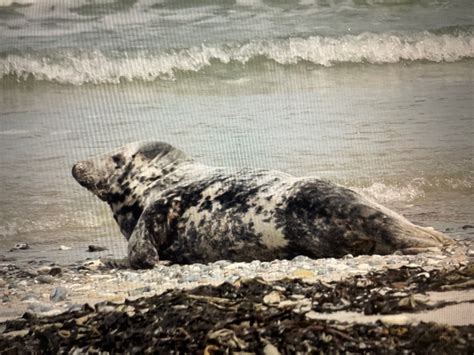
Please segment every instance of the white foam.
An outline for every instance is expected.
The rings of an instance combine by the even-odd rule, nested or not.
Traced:
[[[0,7],[5,7],[10,6],[14,4],[23,5],[28,5],[33,4],[37,1],[33,0],[0,0]]]
[[[405,186],[387,185],[383,183],[377,182],[367,187],[362,188],[358,187],[352,188],[363,195],[367,197],[375,200],[380,203],[384,204],[396,202],[410,202],[415,200],[419,198],[423,198],[425,194],[422,188],[413,184],[409,184]]]
[[[473,175],[468,176],[450,177],[415,178],[410,181],[401,183],[375,182],[367,186],[351,186],[352,189],[371,199],[383,204],[397,203],[398,202],[409,203],[423,198],[429,193],[434,192],[447,191],[472,192],[473,182]]]
[[[98,84],[128,82],[136,80],[145,81],[153,81],[159,79],[174,79],[177,72],[197,72],[216,61],[224,64],[233,63],[245,64],[252,60],[261,59],[273,61],[283,65],[294,65],[303,61],[323,66],[330,66],[340,63],[363,63],[380,64],[422,60],[433,62],[453,62],[466,58],[474,58],[474,36],[471,32],[455,35],[444,34],[440,35],[426,32],[409,35],[363,33],[359,35],[347,35],[340,37],[327,37],[315,36],[307,38],[292,38],[284,40],[265,40],[253,41],[243,44],[231,44],[215,46],[203,45],[187,49],[151,54],[149,52],[104,54],[100,51],[84,52],[60,50],[48,53],[47,57],[36,52],[23,55],[9,55],[0,59],[0,77],[13,76],[20,80],[31,79],[78,85],[86,83]]]

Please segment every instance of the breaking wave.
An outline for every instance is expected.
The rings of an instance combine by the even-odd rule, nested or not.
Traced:
[[[377,64],[396,63],[404,61],[453,62],[468,58],[474,58],[474,32],[469,30],[463,32],[447,33],[421,32],[413,34],[384,34],[366,33],[336,37],[313,36],[306,38],[294,38],[275,40],[258,40],[240,44],[229,44],[213,46],[203,45],[184,49],[161,52],[146,51],[134,52],[110,52],[60,49],[43,53],[38,51],[0,54],[0,78],[12,77],[19,81],[30,80],[46,81],[77,85],[89,83],[96,84],[117,84],[122,82],[143,81],[153,81],[161,79],[174,80],[178,72],[198,72],[215,64],[231,64],[244,66],[250,62],[270,61],[283,65],[296,65],[301,62],[327,67],[343,63],[360,63]]]
[[[441,192],[451,192],[456,191],[468,194],[473,192],[474,180],[474,176],[466,176],[462,177],[458,177],[446,178],[434,177],[430,179],[424,178],[417,178],[405,183],[389,182],[374,182],[360,186],[351,186],[352,189],[382,204],[399,203],[409,203],[419,199],[425,198],[427,194],[434,192],[437,194]]]

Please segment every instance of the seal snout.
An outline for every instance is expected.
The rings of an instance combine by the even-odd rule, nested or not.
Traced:
[[[87,188],[88,188],[92,187],[90,186],[92,182],[90,178],[90,173],[93,167],[92,163],[88,161],[82,161],[75,164],[72,169],[72,174],[76,181],[83,186]]]

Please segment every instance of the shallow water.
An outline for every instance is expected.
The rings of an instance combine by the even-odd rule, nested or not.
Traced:
[[[64,2],[47,2],[0,7],[0,150],[0,179],[3,188],[0,197],[0,252],[6,251],[16,242],[59,244],[98,239],[110,244],[121,236],[106,206],[73,181],[70,170],[74,162],[111,150],[130,141],[152,139],[170,142],[198,160],[211,165],[256,167],[282,170],[300,176],[319,175],[355,189],[402,213],[415,222],[430,225],[455,236],[473,238],[474,229],[461,227],[474,223],[473,176],[474,131],[473,96],[474,19],[471,2],[354,2],[350,1],[308,2],[226,2],[216,5],[195,2],[105,1],[75,5]]]

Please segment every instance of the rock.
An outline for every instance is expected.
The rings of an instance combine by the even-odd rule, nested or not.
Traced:
[[[136,272],[126,271],[125,271],[120,274],[125,281],[134,282],[140,281],[140,274]]]
[[[105,267],[101,260],[97,259],[98,260],[92,260],[84,262],[80,268],[86,269],[88,270],[95,271],[101,268]]]
[[[20,286],[24,287],[28,285],[27,281],[25,280],[21,280],[23,281],[18,282],[18,286]]]
[[[57,302],[62,301],[66,299],[68,294],[68,289],[67,289],[64,287],[60,286],[55,288],[51,291],[50,298],[51,301]]]
[[[59,250],[66,251],[66,250],[70,250],[73,248],[68,246],[62,245],[59,247]]]
[[[30,249],[30,246],[26,243],[16,243],[14,247],[10,249],[10,251],[23,250],[24,250]]]
[[[279,351],[273,344],[269,343],[263,348],[263,354],[266,355],[280,355],[280,353]]]
[[[36,270],[38,274],[42,275],[49,274],[50,270],[51,272],[52,267],[48,266],[42,266],[40,267]]]
[[[474,225],[466,224],[467,225],[463,225],[462,228],[463,230],[470,229],[474,228]]]
[[[380,320],[385,324],[396,325],[400,325],[404,324],[409,323],[410,320],[409,319],[406,315],[388,315],[387,316],[383,316]]]
[[[38,272],[36,270],[28,268],[27,267],[24,271],[26,275],[31,276],[29,277],[34,277],[38,276]]]
[[[52,276],[48,275],[39,275],[36,279],[37,282],[44,284],[51,284],[55,282],[55,280]]]
[[[370,269],[370,265],[366,263],[362,263],[362,264],[357,265],[357,268],[360,270],[364,270],[366,271]]]
[[[141,296],[144,294],[142,293],[151,292],[151,287],[149,286],[145,286],[132,290],[128,291],[128,295],[133,297],[134,296]]]
[[[263,303],[268,304],[266,305],[271,305],[280,303],[281,300],[280,293],[276,291],[273,291],[263,297]]]
[[[291,276],[295,278],[303,278],[301,279],[307,278],[311,278],[315,276],[315,275],[312,271],[305,269],[297,269],[291,273]]]
[[[67,312],[77,312],[83,309],[83,305],[79,304],[71,304],[73,305],[69,305],[67,309]],[[77,321],[76,322],[77,324]]]
[[[48,274],[52,276],[56,276],[61,274],[62,273],[62,269],[59,267],[53,267],[49,270]]]
[[[87,251],[90,252],[100,252],[102,251],[109,250],[105,247],[94,245],[89,245]]]
[[[52,307],[50,304],[39,302],[33,302],[29,304],[27,310],[33,313],[43,313],[51,311]]]
[[[200,280],[201,278],[200,274],[194,273],[192,274],[190,274],[183,277],[182,280],[185,282],[196,282]]]
[[[474,257],[474,249],[471,249],[467,251],[467,256],[472,257]]]

